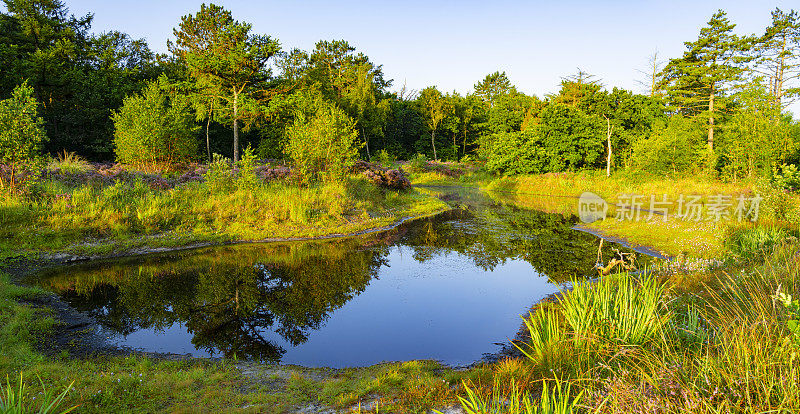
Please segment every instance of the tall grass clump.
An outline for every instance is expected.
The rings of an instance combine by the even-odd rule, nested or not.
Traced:
[[[92,168],[87,161],[75,153],[64,150],[60,153],[59,153],[56,158],[51,161],[48,165],[48,169],[55,172],[70,174],[78,174],[87,172]]]
[[[580,403],[583,392],[574,393],[571,384],[563,383],[555,378],[552,391],[548,385],[548,381],[543,381],[541,396],[538,400],[534,400],[527,391],[523,392],[518,389],[516,383],[512,380],[509,387],[505,387],[501,382],[495,380],[491,394],[484,396],[466,383],[464,385],[466,397],[459,397],[462,407],[467,414],[571,414]]]
[[[594,397],[606,399],[607,412],[728,413],[748,412],[757,413],[800,412],[800,346],[792,329],[798,317],[792,300],[787,301],[789,295],[797,295],[800,291],[800,263],[795,245],[780,245],[765,257],[763,265],[735,273],[716,275],[705,288],[698,290],[692,299],[692,305],[683,310],[676,309],[673,322],[666,326],[664,343],[643,352],[634,359],[626,360],[595,386]]]
[[[65,414],[75,410],[78,406],[74,406],[63,410],[59,408],[62,404],[69,391],[72,389],[74,382],[69,384],[61,393],[57,394],[53,390],[49,390],[39,378],[42,390],[37,397],[30,398],[28,388],[24,383],[20,372],[19,382],[17,386],[12,386],[7,376],[5,386],[0,385],[0,412],[6,414],[23,414],[30,413],[45,414],[56,413]],[[34,406],[34,400],[37,400],[38,407]]]
[[[597,282],[574,280],[572,291],[563,292],[551,309],[539,309],[524,319],[530,337],[529,341],[516,345],[534,364],[545,370],[570,367],[576,371],[593,364],[598,355],[617,352],[621,347],[639,347],[652,344],[662,339],[663,329],[673,316],[667,305],[665,298],[666,285],[646,273],[637,279],[627,273],[608,277],[603,277]]]
[[[737,228],[729,231],[724,243],[728,251],[736,258],[747,260],[760,260],[770,253],[775,246],[782,244],[791,236],[789,230],[783,227],[769,226],[759,226],[755,227],[749,227]]]

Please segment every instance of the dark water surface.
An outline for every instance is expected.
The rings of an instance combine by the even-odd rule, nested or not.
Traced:
[[[591,275],[600,239],[572,229],[576,218],[514,207],[471,190],[462,190],[451,196],[455,210],[432,218],[415,221],[378,234],[335,240],[226,246],[89,263],[50,269],[32,277],[31,282],[60,294],[69,304],[94,316],[113,343],[142,350],[208,356],[231,356],[315,367],[365,366],[384,361],[435,359],[451,365],[469,364],[498,349],[497,343],[508,343],[521,326],[520,314],[574,276]],[[619,246],[605,243],[605,253]]]

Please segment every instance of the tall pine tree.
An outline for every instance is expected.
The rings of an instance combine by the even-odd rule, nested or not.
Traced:
[[[772,13],[772,23],[761,37],[753,50],[755,59],[753,70],[757,75],[764,76],[769,82],[769,91],[774,105],[781,109],[800,93],[800,87],[796,83],[800,76],[800,15],[795,11],[785,12],[777,8]]]
[[[256,103],[259,98],[267,95],[267,83],[271,78],[271,73],[267,65],[268,60],[281,50],[278,41],[266,35],[251,34],[252,25],[234,20],[230,12],[219,6],[203,4],[198,14],[183,16],[179,28],[174,30],[176,41],[169,44],[171,52],[187,66],[190,76],[194,79],[197,92],[210,102],[224,102],[226,106],[218,109],[220,118],[229,121],[233,129],[233,155],[234,161],[238,160],[239,150],[239,122],[254,118],[258,112]]]
[[[744,72],[744,64],[750,59],[742,53],[750,46],[750,39],[737,36],[733,32],[735,25],[729,21],[724,11],[720,10],[709,19],[706,27],[701,29],[698,39],[693,42],[685,42],[686,50],[681,58],[673,59],[668,63],[663,72],[662,86],[667,92],[669,99],[678,112],[691,116],[698,116],[707,119],[708,129],[707,145],[709,152],[713,152],[715,123],[721,106],[719,101],[725,97],[728,90],[735,81],[739,80]]]

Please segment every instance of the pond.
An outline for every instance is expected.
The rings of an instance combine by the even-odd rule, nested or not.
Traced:
[[[517,334],[521,324],[520,315],[572,277],[592,276],[600,239],[573,229],[575,217],[522,208],[473,190],[447,190],[447,198],[455,209],[437,216],[409,222],[387,231],[356,237],[315,241],[232,245],[126,258],[51,268],[31,276],[28,281],[57,293],[73,307],[92,315],[113,344],[146,351],[211,356],[224,356],[316,367],[345,367],[366,366],[385,361],[435,359],[454,366],[470,364],[497,350]],[[627,249],[605,242],[604,253],[611,256],[611,248]]]

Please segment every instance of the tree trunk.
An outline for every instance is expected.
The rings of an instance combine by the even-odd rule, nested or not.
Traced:
[[[785,35],[782,39],[781,47],[782,46],[781,50],[779,63],[776,68],[775,91],[774,96],[779,112],[783,104],[782,103],[783,89],[786,64],[785,60],[786,58],[786,51],[787,43]]]
[[[466,143],[467,135],[467,131],[465,127],[463,138],[462,147],[462,157],[466,156],[465,155]]]
[[[212,161],[210,149],[210,143],[209,132],[211,117],[210,115],[207,122],[206,133],[207,154],[208,162],[211,163]]]
[[[712,89],[710,94],[709,107],[708,135],[707,143],[709,152],[713,152],[714,136],[714,112],[713,114],[714,108],[714,95],[713,84]]]
[[[363,127],[362,126],[361,130],[363,138],[364,138],[366,151],[367,155],[367,160],[370,160],[371,156],[370,157],[369,143]]]
[[[607,160],[606,173],[607,177],[610,177],[610,171],[612,155],[611,134],[612,136],[613,129],[608,118],[606,118],[607,122]]]
[[[233,105],[233,159],[234,163],[238,161],[239,150],[238,115],[238,98],[237,94],[234,94]]]
[[[434,156],[434,160],[435,162],[438,158],[437,157],[435,145],[435,130],[433,130],[431,136],[431,140],[433,151]]]

